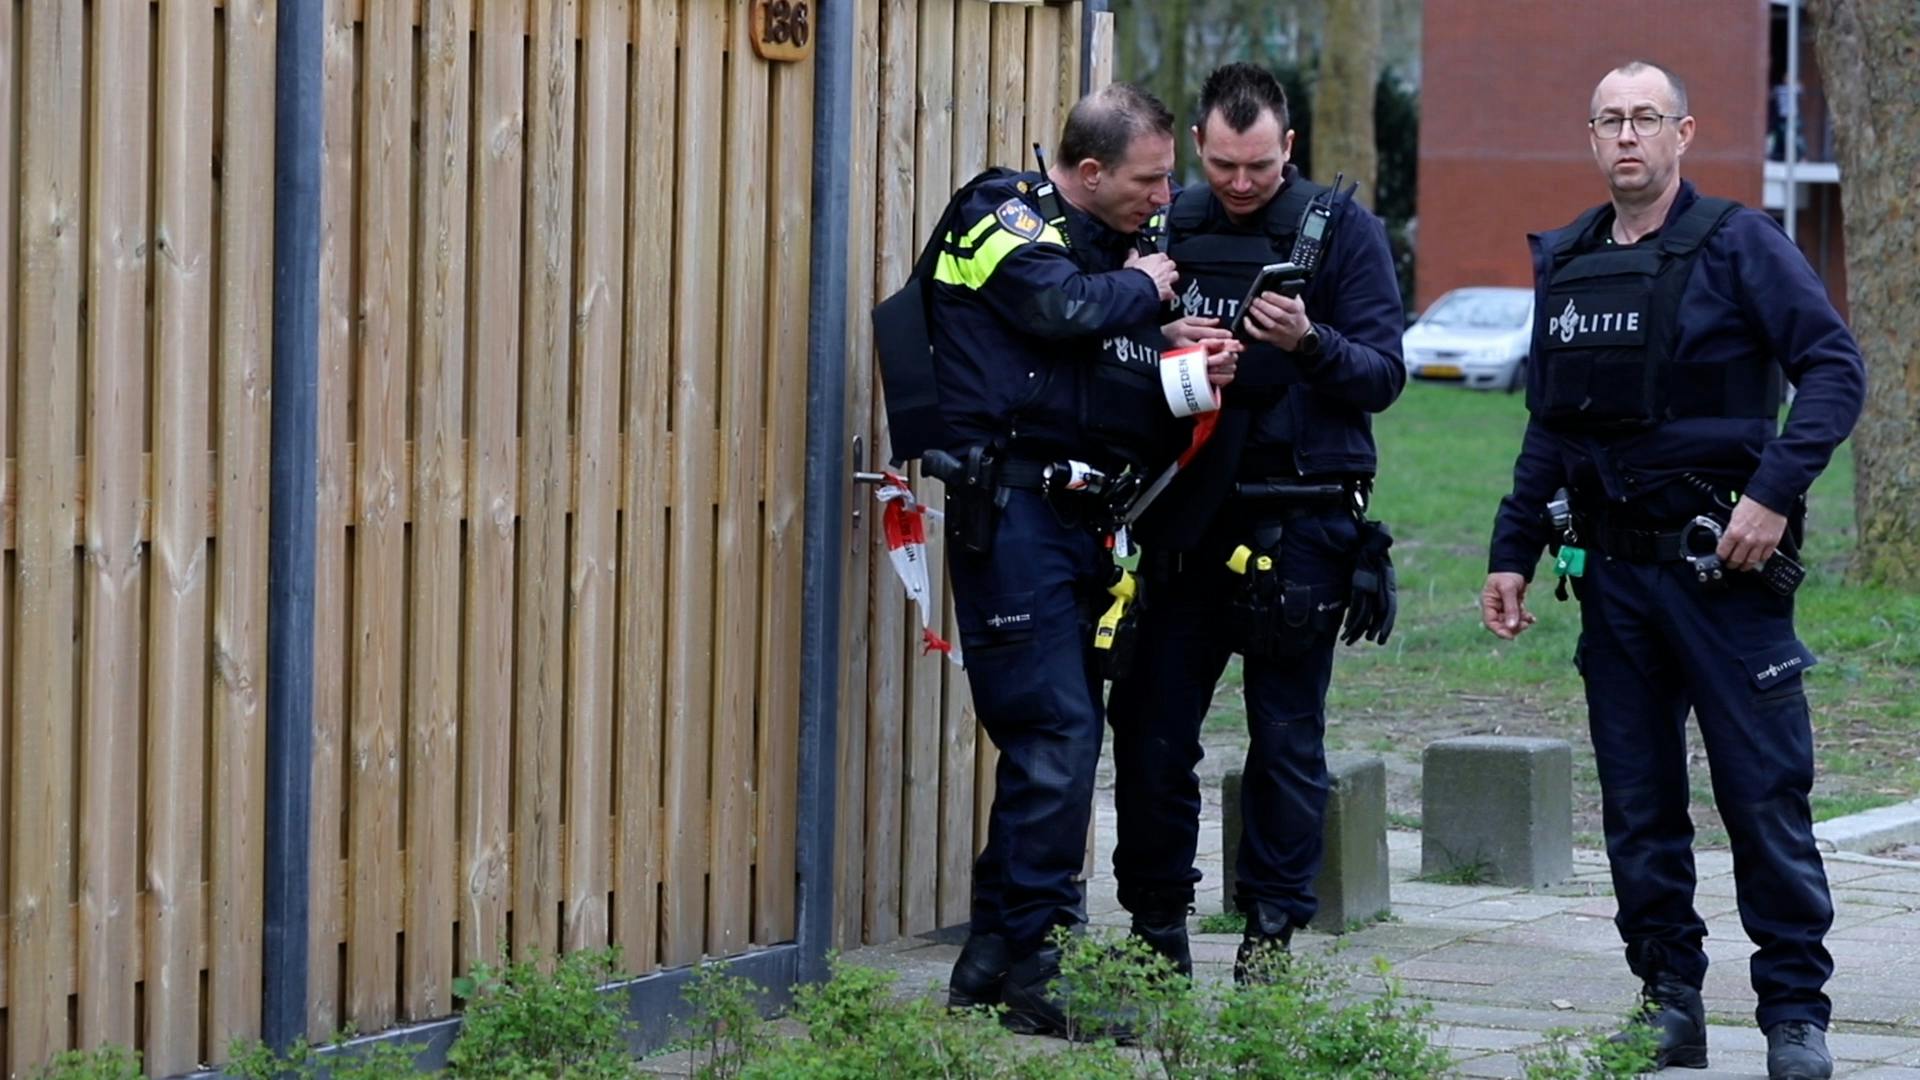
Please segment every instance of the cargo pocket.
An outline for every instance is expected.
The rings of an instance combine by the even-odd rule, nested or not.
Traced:
[[[1804,701],[1803,673],[1818,663],[1817,658],[1799,640],[1789,639],[1784,642],[1741,658],[1741,662],[1750,682],[1757,705],[1783,702]]]
[[[1037,618],[1034,591],[1002,594],[962,605],[957,614],[969,683],[978,719],[995,739],[1010,725],[1026,725],[1046,704],[1049,693],[1041,669],[1042,659],[1035,644]]]

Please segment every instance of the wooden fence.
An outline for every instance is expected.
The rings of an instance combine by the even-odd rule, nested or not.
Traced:
[[[309,1027],[312,1038],[452,1012],[451,980],[476,961],[613,944],[636,974],[793,939],[813,64],[767,64],[747,45],[748,0],[326,0]],[[0,1063],[23,1073],[67,1046],[137,1044],[154,1076],[217,1060],[260,1025],[275,6],[273,0],[0,0],[0,559],[0,718]],[[868,462],[886,457],[865,312],[898,282],[953,185],[987,163],[1021,164],[1032,141],[1051,144],[1080,83],[1081,5],[1025,6],[966,0],[857,0],[848,402]],[[975,736],[962,673],[914,653],[917,628],[873,534],[870,504],[849,534],[836,900],[842,942],[876,941],[963,921],[987,749]]]

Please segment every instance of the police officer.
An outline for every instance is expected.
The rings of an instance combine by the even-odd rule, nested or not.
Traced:
[[[1121,903],[1132,913],[1134,934],[1190,972],[1186,919],[1200,875],[1194,866],[1201,798],[1196,774],[1202,721],[1231,653],[1242,652],[1250,736],[1242,798],[1245,829],[1237,858],[1238,904],[1249,918],[1236,975],[1244,977],[1254,949],[1284,945],[1313,914],[1328,782],[1323,743],[1324,709],[1333,651],[1364,547],[1371,579],[1352,630],[1384,637],[1384,533],[1361,519],[1356,503],[1376,469],[1370,416],[1389,407],[1405,386],[1400,347],[1403,311],[1384,229],[1371,212],[1302,176],[1288,160],[1293,140],[1285,92],[1269,71],[1234,63],[1213,72],[1204,84],[1194,136],[1207,184],[1183,191],[1170,211],[1171,252],[1181,269],[1180,317],[1165,328],[1173,345],[1225,340],[1260,267],[1294,258],[1318,264],[1300,296],[1272,290],[1253,301],[1240,331],[1249,340],[1212,436],[1139,521],[1147,603],[1132,671],[1115,683],[1109,706],[1115,736],[1117,840],[1114,862]],[[1304,223],[1313,236],[1297,244]]]
[[[1858,418],[1865,379],[1856,344],[1802,254],[1766,214],[1697,193],[1678,170],[1697,128],[1681,80],[1655,64],[1632,62],[1607,74],[1594,92],[1588,124],[1593,152],[1611,197],[1562,229],[1530,237],[1536,278],[1535,334],[1528,375],[1529,420],[1510,493],[1498,509],[1481,609],[1486,627],[1504,640],[1516,637],[1535,621],[1523,602],[1543,547],[1560,542],[1558,563],[1581,603],[1582,632],[1575,660],[1583,675],[1604,806],[1604,823],[1627,960],[1654,1006],[1661,1065],[1706,1066],[1706,1030],[1701,1003],[1705,926],[1695,908],[1685,724],[1690,707],[1700,722],[1718,806],[1731,840],[1742,924],[1758,949],[1749,963],[1772,1078],[1828,1078],[1833,1067],[1823,1039],[1831,1008],[1822,988],[1833,967],[1822,941],[1833,911],[1811,828],[1812,738],[1801,674],[1816,661],[1795,635],[1790,584],[1769,557],[1796,548],[1805,492]],[[1782,371],[1799,390],[1782,432],[1778,423]],[[1558,532],[1546,509],[1564,486],[1572,495]]]
[[[1101,346],[1105,339],[1156,324],[1176,277],[1171,258],[1135,251],[1135,234],[1168,199],[1168,174],[1174,158],[1171,114],[1151,94],[1117,83],[1080,101],[1069,114],[1052,167],[1045,173],[989,173],[961,190],[939,232],[928,325],[943,438],[923,460],[947,481],[949,558],[955,608],[976,715],[1000,753],[986,845],[975,865],[971,937],[951,975],[951,1005],[1005,1003],[1004,1022],[1022,1032],[1067,1035],[1067,1021],[1050,987],[1060,964],[1050,931],[1082,921],[1077,887],[1103,729],[1102,677],[1093,646],[1097,602],[1105,598],[1115,567],[1107,542],[1117,504],[1108,483],[1145,462],[1157,439],[1150,419],[1173,416],[1158,387],[1102,367],[1131,357]],[[1220,383],[1232,378],[1232,350],[1217,350],[1210,375]],[[891,411],[900,379],[884,371]]]

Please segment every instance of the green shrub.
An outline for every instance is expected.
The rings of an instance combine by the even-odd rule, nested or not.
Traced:
[[[748,979],[730,975],[725,962],[702,964],[682,996],[692,1010],[694,1029],[688,1042],[697,1057],[702,1050],[708,1056],[698,1075],[711,1080],[727,1080],[740,1076],[749,1061],[762,1057],[771,1042],[758,1006],[764,991]]]
[[[452,1076],[477,1080],[531,1080],[536,1077],[593,1080],[630,1076],[633,1072],[626,1038],[629,1024],[619,999],[601,994],[600,987],[615,978],[618,954],[612,950],[585,950],[569,954],[548,974],[535,958],[501,968],[478,964],[468,976],[454,980],[454,993],[466,1002],[462,1031],[448,1053],[448,1071]]]
[[[1243,912],[1236,911],[1210,913],[1201,917],[1198,926],[1198,932],[1208,934],[1239,934],[1244,932],[1246,925],[1246,918]]]
[[[1556,1028],[1545,1033],[1548,1041],[1540,1047],[1521,1053],[1520,1058],[1527,1080],[1627,1080],[1654,1072],[1658,1034],[1650,1025],[1638,1022],[1639,1015],[1630,1013],[1622,1030],[1624,1037],[1615,1042],[1610,1032],[1583,1032],[1568,1028]]]
[[[234,1043],[230,1052],[231,1061],[222,1070],[236,1080],[315,1080],[323,1074],[335,1080],[398,1080],[423,1075],[414,1062],[415,1055],[425,1047],[420,1044],[403,1045],[386,1043],[351,1049],[344,1048],[351,1033],[344,1033],[336,1040],[334,1052],[323,1055],[303,1039],[297,1040],[285,1055],[277,1054],[259,1041],[242,1041]]]
[[[65,1052],[33,1075],[39,1080],[142,1080],[141,1055],[135,1050],[118,1046],[103,1046],[91,1050]]]

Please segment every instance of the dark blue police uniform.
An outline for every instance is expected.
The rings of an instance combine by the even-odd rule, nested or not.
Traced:
[[[1236,862],[1240,905],[1276,935],[1309,921],[1317,906],[1312,887],[1322,856],[1322,823],[1329,784],[1323,745],[1325,698],[1339,623],[1352,583],[1360,529],[1350,493],[1374,475],[1377,459],[1369,418],[1392,404],[1406,384],[1400,349],[1403,312],[1385,232],[1378,219],[1350,199],[1335,200],[1328,246],[1302,298],[1322,343],[1316,356],[1252,343],[1242,355],[1213,438],[1142,519],[1137,532],[1150,568],[1133,668],[1114,685],[1108,708],[1114,729],[1118,826],[1114,863],[1121,901],[1151,944],[1142,922],[1178,920],[1175,950],[1184,948],[1184,918],[1200,876],[1194,865],[1201,800],[1195,767],[1202,756],[1199,734],[1216,685],[1232,652],[1247,650],[1244,673],[1250,736],[1242,798],[1246,826]],[[1187,312],[1230,321],[1261,263],[1287,260],[1309,191],[1326,192],[1287,167],[1286,180],[1263,219],[1237,227],[1205,186],[1185,191],[1170,213],[1171,249],[1182,275],[1180,302]],[[1264,527],[1280,531],[1273,572],[1287,598],[1284,639],[1248,650],[1244,623],[1234,613],[1248,581],[1228,568],[1229,555]],[[1234,497],[1235,485],[1270,480],[1342,484],[1343,496],[1307,505],[1267,506]]]
[[[1766,214],[1700,196],[1684,182],[1662,229],[1629,247],[1611,244],[1612,207],[1594,208],[1568,228],[1530,237],[1536,274],[1536,334],[1528,372],[1531,421],[1493,532],[1489,570],[1531,576],[1544,548],[1556,538],[1544,508],[1562,486],[1572,493],[1576,543],[1588,551],[1584,575],[1571,579],[1583,611],[1576,661],[1585,679],[1621,933],[1631,968],[1651,986],[1670,979],[1697,990],[1706,971],[1705,926],[1695,908],[1685,724],[1689,708],[1698,716],[1720,814],[1730,835],[1742,924],[1758,948],[1750,963],[1762,1028],[1793,1020],[1826,1027],[1831,1007],[1822,989],[1833,967],[1822,941],[1833,911],[1811,828],[1812,740],[1802,676],[1816,661],[1794,634],[1793,603],[1747,572],[1704,584],[1679,557],[1675,530],[1699,513],[1725,517],[1735,493],[1792,517],[1797,532],[1802,497],[1859,416],[1865,378],[1857,346],[1803,256]],[[1784,431],[1776,421],[1780,372],[1798,388]]]
[[[1004,938],[1015,957],[1038,946],[1053,927],[1077,922],[1081,896],[1073,878],[1081,866],[1103,724],[1102,680],[1093,650],[1095,599],[1104,596],[1114,564],[1103,538],[1070,505],[1042,494],[1036,471],[1047,463],[1072,459],[1115,472],[1146,449],[1091,398],[1103,338],[1157,322],[1159,290],[1145,273],[1123,269],[1131,240],[1060,200],[1052,221],[1035,194],[1045,178],[1028,173],[987,180],[965,194],[937,265],[930,321],[942,412],[959,445],[949,448],[961,458],[969,448],[991,447],[999,465],[978,496],[994,507],[976,542],[948,546],[957,621],[977,717],[1000,753],[986,845],[975,865],[972,930]],[[966,497],[961,481],[948,480],[949,505]]]

